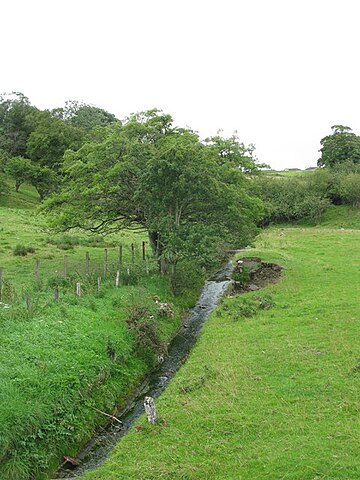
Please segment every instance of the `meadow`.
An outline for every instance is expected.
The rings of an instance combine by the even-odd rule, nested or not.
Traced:
[[[159,423],[151,426],[144,417],[119,444],[102,467],[83,476],[82,480],[152,479],[317,480],[360,479],[359,441],[360,361],[360,322],[359,309],[360,281],[360,213],[347,207],[332,207],[326,214],[322,225],[272,228],[263,231],[249,255],[255,255],[284,267],[281,281],[260,291],[227,297],[205,325],[202,335],[186,363],[157,402]]]

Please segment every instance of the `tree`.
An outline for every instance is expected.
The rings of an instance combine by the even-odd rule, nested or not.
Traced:
[[[228,138],[223,137],[219,135],[207,138],[204,143],[211,149],[218,158],[219,165],[224,165],[225,163],[229,163],[233,166],[240,169],[243,173],[254,173],[258,172],[260,168],[264,168],[268,166],[264,164],[258,164],[254,154],[255,146],[251,144],[247,146],[239,140],[238,136],[235,134]]]
[[[17,193],[22,183],[29,181],[31,176],[32,170],[32,165],[31,160],[23,157],[13,157],[6,163],[5,170],[15,181],[15,189]]]
[[[36,127],[39,111],[31,105],[28,98],[20,92],[14,92],[13,93],[0,95],[0,149],[7,153],[10,157],[17,156],[26,156],[27,141],[31,133]]]
[[[318,166],[322,167],[326,166],[329,167],[333,167],[338,164],[348,161],[356,163],[360,163],[360,137],[353,133],[350,127],[339,125],[335,125],[331,127],[333,132],[333,133],[323,138],[321,141],[322,148],[320,149],[321,157],[318,161]]]
[[[201,142],[193,131],[173,127],[171,117],[155,110],[131,116],[123,123],[108,126],[91,142],[86,143],[79,150],[65,152],[64,179],[61,193],[52,197],[46,204],[47,209],[56,213],[55,224],[66,229],[77,227],[105,233],[125,228],[142,228],[148,231],[150,241],[157,256],[175,265],[180,259],[192,257],[200,258],[206,265],[208,252],[216,250],[218,244],[245,245],[253,238],[263,210],[262,202],[251,193],[252,183],[234,162],[220,162],[217,150]]]
[[[57,191],[59,186],[59,179],[55,172],[50,168],[32,164],[31,169],[29,173],[29,181],[36,189],[40,197],[40,201],[43,201],[47,197]]]
[[[48,167],[58,173],[62,166],[64,152],[68,149],[78,149],[81,145],[83,140],[84,134],[83,130],[68,124],[61,120],[53,117],[47,112],[42,112],[40,120],[35,130],[31,133],[27,142],[27,156],[34,162],[44,167]]]

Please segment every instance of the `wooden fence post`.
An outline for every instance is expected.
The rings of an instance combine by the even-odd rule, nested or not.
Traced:
[[[32,296],[28,295],[26,297],[26,303],[28,310],[31,308],[31,297]]]
[[[55,287],[54,294],[54,301],[57,303],[59,299],[59,288],[57,287]]]
[[[2,290],[3,274],[3,269],[4,268],[0,267],[0,301],[2,297]]]
[[[132,242],[131,247],[132,259],[132,263],[134,266],[135,260],[135,256],[134,245]]]
[[[81,285],[78,281],[76,284],[76,294],[79,298],[81,295]]]
[[[119,286],[119,283],[120,273],[121,272],[117,271],[116,276],[116,288],[120,287]]]
[[[101,277],[99,276],[97,281],[98,283],[98,291],[100,291],[101,287]]]
[[[86,274],[87,278],[89,276],[90,268],[90,259],[89,252],[86,252]]]
[[[68,269],[68,256],[66,255],[64,255],[64,278],[67,279]]]
[[[104,250],[104,276],[106,279],[108,268],[108,251],[106,247]]]
[[[143,241],[142,244],[142,253],[143,259],[145,262],[146,256],[146,248],[145,241]]]
[[[119,265],[120,271],[122,270],[123,256],[123,247],[122,242],[119,247]]]

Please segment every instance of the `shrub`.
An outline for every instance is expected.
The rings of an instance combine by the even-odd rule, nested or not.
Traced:
[[[26,246],[18,244],[13,250],[13,255],[16,256],[26,256],[28,253],[31,254],[35,253],[35,248],[31,246]]]
[[[340,178],[339,185],[339,192],[342,199],[347,203],[351,204],[355,207],[360,207],[360,173],[348,173],[350,174],[344,175]]]
[[[135,344],[137,348],[144,349],[149,349],[152,353],[161,354],[165,353],[166,349],[166,346],[161,338],[160,330],[157,315],[156,305],[135,303],[128,308],[126,323],[135,336]]]
[[[275,223],[292,222],[297,222],[303,219],[313,222],[319,222],[323,213],[331,203],[321,191],[316,191],[306,179],[292,177],[285,178],[262,177],[258,180],[259,184],[260,195],[268,204],[268,209],[266,223],[275,222]]]
[[[204,282],[205,278],[205,271],[199,264],[192,260],[183,260],[177,264],[176,271],[172,276],[171,281],[172,292],[176,295],[181,295],[188,291],[193,291],[197,292],[199,288],[201,288]]]

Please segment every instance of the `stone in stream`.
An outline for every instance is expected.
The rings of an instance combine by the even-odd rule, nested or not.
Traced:
[[[148,421],[153,424],[155,424],[157,420],[157,414],[155,405],[154,400],[152,397],[145,397],[144,404],[144,406]]]

